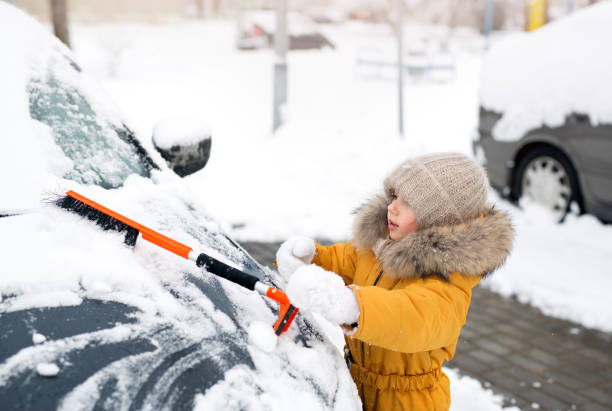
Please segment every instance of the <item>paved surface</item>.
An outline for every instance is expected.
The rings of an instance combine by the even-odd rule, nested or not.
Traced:
[[[474,289],[472,302],[466,324],[462,330],[455,358],[446,366],[459,369],[461,373],[478,379],[486,387],[504,396],[506,405],[513,405],[525,410],[612,410],[612,334],[587,329],[577,324],[545,316],[537,309],[512,299],[505,299],[481,286]],[[243,242],[243,246],[255,258],[263,264],[271,267],[279,243],[265,243]]]

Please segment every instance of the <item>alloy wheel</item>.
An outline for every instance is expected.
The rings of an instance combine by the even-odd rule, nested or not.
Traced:
[[[537,157],[530,161],[526,167],[522,177],[521,185],[522,189],[522,195],[532,199],[534,201],[558,212],[564,212],[568,209],[570,201],[572,197],[572,190],[568,174],[564,166],[554,158],[546,156]]]

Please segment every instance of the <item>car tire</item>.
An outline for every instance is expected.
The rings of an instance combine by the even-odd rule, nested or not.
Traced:
[[[572,202],[578,204],[581,213],[583,208],[579,185],[576,172],[569,158],[559,150],[549,146],[541,146],[532,149],[519,160],[513,179],[511,189],[511,197],[517,204],[523,196],[529,197],[534,201],[541,204],[558,213],[562,222],[570,209]]]

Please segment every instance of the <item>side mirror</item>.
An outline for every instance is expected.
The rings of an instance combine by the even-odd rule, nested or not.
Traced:
[[[203,168],[206,164],[210,156],[211,144],[211,135],[208,129],[199,122],[188,119],[168,119],[159,122],[155,125],[152,138],[153,144],[156,149],[166,161],[169,166],[177,174],[182,177],[189,175]]]

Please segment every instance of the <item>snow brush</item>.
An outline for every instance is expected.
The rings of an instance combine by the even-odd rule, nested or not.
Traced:
[[[133,247],[140,233],[142,238],[181,257],[194,261],[198,267],[202,267],[211,273],[263,295],[279,303],[279,317],[273,328],[278,337],[288,329],[298,312],[298,308],[292,305],[285,293],[278,289],[262,282],[256,277],[241,271],[204,253],[197,253],[191,248],[179,242],[161,234],[95,202],[69,189],[64,195],[52,202],[59,207],[74,212],[95,222],[104,230],[126,231],[125,242]]]

